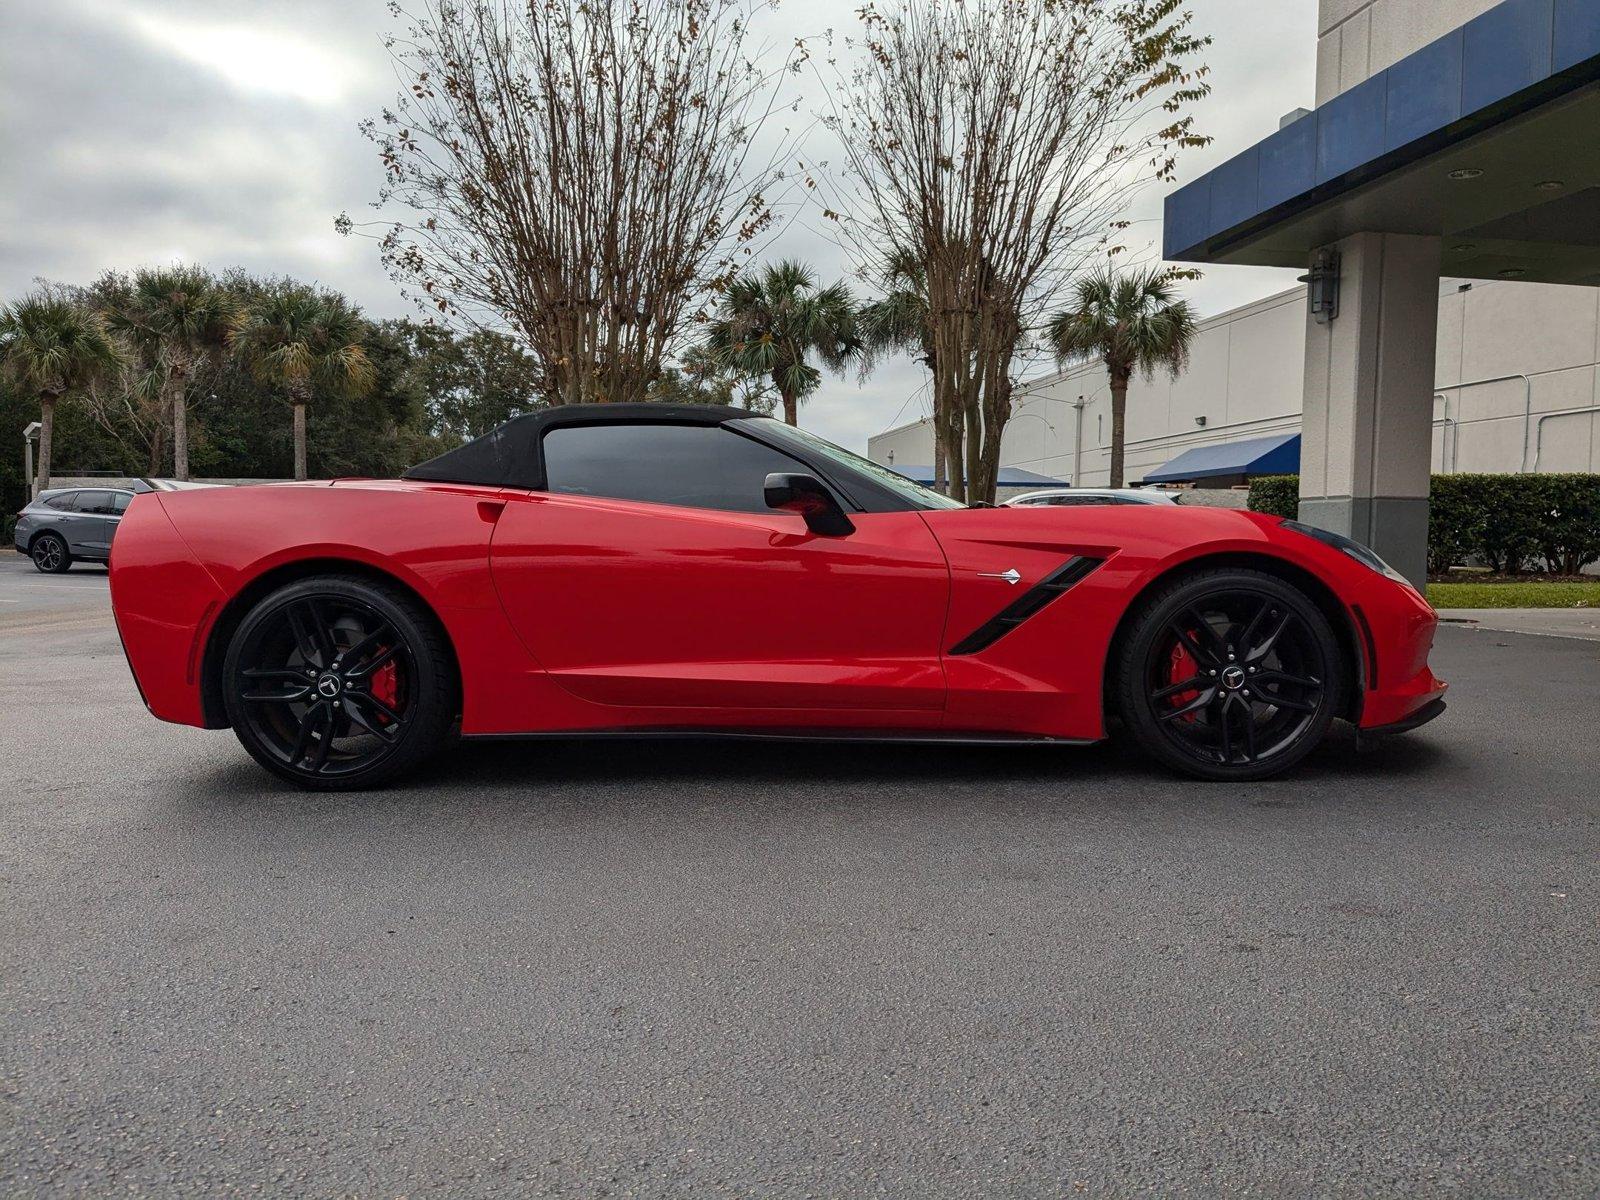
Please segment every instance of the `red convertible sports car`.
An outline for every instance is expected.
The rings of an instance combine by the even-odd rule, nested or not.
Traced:
[[[109,578],[118,629],[146,705],[157,718],[207,728],[229,728],[265,768],[309,788],[353,788],[396,777],[454,737],[712,735],[988,742],[1093,743],[1113,720],[1160,762],[1203,779],[1252,780],[1288,769],[1316,746],[1337,717],[1373,734],[1414,728],[1442,712],[1444,685],[1427,666],[1436,618],[1426,601],[1367,548],[1340,536],[1256,513],[1186,506],[967,508],[803,431],[741,410],[664,405],[564,406],[519,418],[390,482],[357,480],[138,494],[129,505],[116,542]]]

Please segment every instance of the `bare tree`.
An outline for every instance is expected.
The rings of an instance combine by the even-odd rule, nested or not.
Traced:
[[[1015,355],[1071,278],[1091,259],[1115,250],[1131,191],[1144,181],[1170,178],[1179,149],[1206,144],[1186,110],[1209,91],[1205,67],[1192,61],[1210,40],[1193,34],[1180,0],[870,0],[860,11],[860,57],[827,120],[843,146],[850,198],[829,207],[869,277],[892,273],[891,252],[912,254],[923,271],[938,457],[950,463],[952,496],[993,501],[1003,429],[1010,415]]]
[[[735,277],[750,243],[773,222],[771,199],[785,147],[758,162],[751,143],[779,103],[778,74],[758,63],[750,22],[764,4],[754,0],[425,0],[417,13],[390,6],[410,28],[389,47],[405,88],[394,109],[362,127],[380,151],[388,179],[377,206],[402,205],[412,216],[388,227],[380,242],[384,263],[409,294],[448,316],[510,325],[540,360],[553,403],[643,400],[705,294]]]

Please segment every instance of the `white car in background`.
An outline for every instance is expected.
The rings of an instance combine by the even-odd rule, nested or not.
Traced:
[[[1030,492],[1004,500],[1003,507],[1026,507],[1141,504],[1172,505],[1177,503],[1172,493],[1151,489],[1124,488],[1120,489],[1074,488],[1055,488]]]

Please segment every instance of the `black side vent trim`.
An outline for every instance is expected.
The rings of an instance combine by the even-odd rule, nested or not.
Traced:
[[[1073,556],[995,616],[973,631],[949,650],[950,655],[969,655],[983,650],[1036,614],[1100,566],[1105,560],[1084,556]]]

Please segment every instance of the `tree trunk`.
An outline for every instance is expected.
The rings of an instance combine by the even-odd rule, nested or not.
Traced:
[[[947,407],[943,417],[946,463],[948,473],[946,494],[956,500],[965,501],[964,442],[962,434],[962,419],[960,413]]]
[[[172,387],[174,476],[180,480],[189,480],[189,471],[185,389],[187,384],[184,375],[180,372],[174,370]]]
[[[41,414],[38,447],[37,473],[31,499],[36,499],[40,492],[50,487],[51,480],[53,425],[53,419],[56,396],[48,394],[41,394],[40,399]]]
[[[964,434],[965,449],[964,484],[961,500],[970,505],[984,498],[976,490],[982,478],[982,428],[981,415],[978,410],[976,397],[972,397],[964,414],[965,429]]]
[[[798,427],[797,396],[791,391],[780,388],[784,413],[785,423],[792,427]]]
[[[307,478],[306,411],[305,395],[297,390],[291,394],[293,414],[294,472],[295,480],[303,480]]]
[[[1110,383],[1112,427],[1109,488],[1120,488],[1124,486],[1124,456],[1126,401],[1129,379],[1128,375],[1112,374]]]

